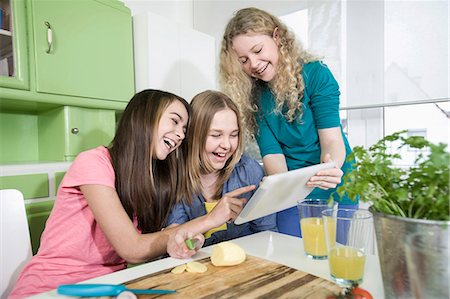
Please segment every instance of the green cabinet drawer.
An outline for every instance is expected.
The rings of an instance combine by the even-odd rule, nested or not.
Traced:
[[[33,33],[35,43],[34,52],[36,59],[36,87],[38,92],[126,102],[130,99],[134,92],[134,74],[132,28],[132,19],[130,11],[126,6],[110,1],[66,1],[44,0],[31,0]],[[47,40],[48,33],[51,29],[53,42],[50,46]]]
[[[48,178],[48,174],[30,174],[26,175],[2,176],[0,178],[0,189],[16,189],[22,192],[25,199],[36,198],[42,198],[49,197]]]
[[[81,152],[102,145],[108,146],[114,137],[115,129],[115,111],[111,110],[93,109],[77,107],[64,106],[40,114],[38,120],[39,144],[39,160],[44,161],[71,161]]]
[[[50,214],[53,207],[54,200],[47,201],[27,204],[26,207],[28,222],[29,227],[33,253],[33,255],[36,254],[40,245],[40,239],[43,231],[45,227],[46,222]]]
[[[62,179],[63,179],[65,174],[67,173],[65,172],[55,172],[55,194],[57,194],[58,189],[60,184],[61,184]]]

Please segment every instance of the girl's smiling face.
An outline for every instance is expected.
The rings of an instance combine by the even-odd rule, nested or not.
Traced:
[[[233,49],[237,55],[241,63],[243,71],[249,76],[268,82],[272,80],[275,77],[278,64],[279,55],[278,44],[279,37],[278,36],[278,30],[276,27],[272,37],[264,34],[244,34],[238,35],[232,39]]]
[[[239,131],[236,114],[231,109],[227,108],[217,112],[214,116],[211,123],[205,145],[205,152],[213,167],[217,172],[224,168],[227,161],[237,149],[239,138]]]
[[[155,145],[155,154],[156,158],[160,160],[164,160],[171,152],[178,148],[185,137],[187,123],[188,121],[188,113],[184,105],[179,101],[175,100],[168,106],[161,116],[158,126],[157,137],[157,142]]]

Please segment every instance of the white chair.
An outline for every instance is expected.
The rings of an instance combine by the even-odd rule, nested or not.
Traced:
[[[0,230],[0,298],[6,298],[12,289],[20,272],[32,257],[32,251],[28,224],[23,196],[20,191],[11,189],[0,190],[0,213],[1,217]]]

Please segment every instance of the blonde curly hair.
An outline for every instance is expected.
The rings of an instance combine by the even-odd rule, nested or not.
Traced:
[[[243,124],[249,136],[254,136],[256,128],[255,114],[258,110],[258,80],[249,76],[244,72],[240,61],[232,46],[233,38],[239,35],[252,34],[257,34],[273,36],[274,29],[278,28],[279,40],[279,54],[277,75],[267,84],[274,95],[276,103],[274,113],[281,113],[282,109],[286,104],[287,110],[284,116],[290,122],[300,118],[302,114],[302,100],[305,86],[301,73],[305,63],[318,60],[317,57],[305,51],[295,37],[278,18],[262,10],[252,7],[238,10],[228,23],[224,33],[220,54],[220,64],[219,77],[221,86],[225,93],[231,97],[237,104],[243,116]]]

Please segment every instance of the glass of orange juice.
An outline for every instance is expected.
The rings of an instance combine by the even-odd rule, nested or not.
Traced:
[[[366,256],[368,252],[371,252],[371,246],[373,238],[373,216],[368,210],[356,209],[327,209],[321,212],[323,221],[325,227],[329,227],[329,230],[324,230],[328,256],[329,265],[331,277],[334,281],[343,286],[351,286],[355,283],[360,284],[363,280]]]
[[[331,208],[337,209],[337,203],[329,204],[327,199],[306,199],[298,202],[297,206],[299,213],[300,225],[305,253],[308,258],[315,259],[327,259],[327,248],[325,243],[324,224],[321,213],[325,210]],[[331,231],[335,231],[335,227],[330,227]]]

